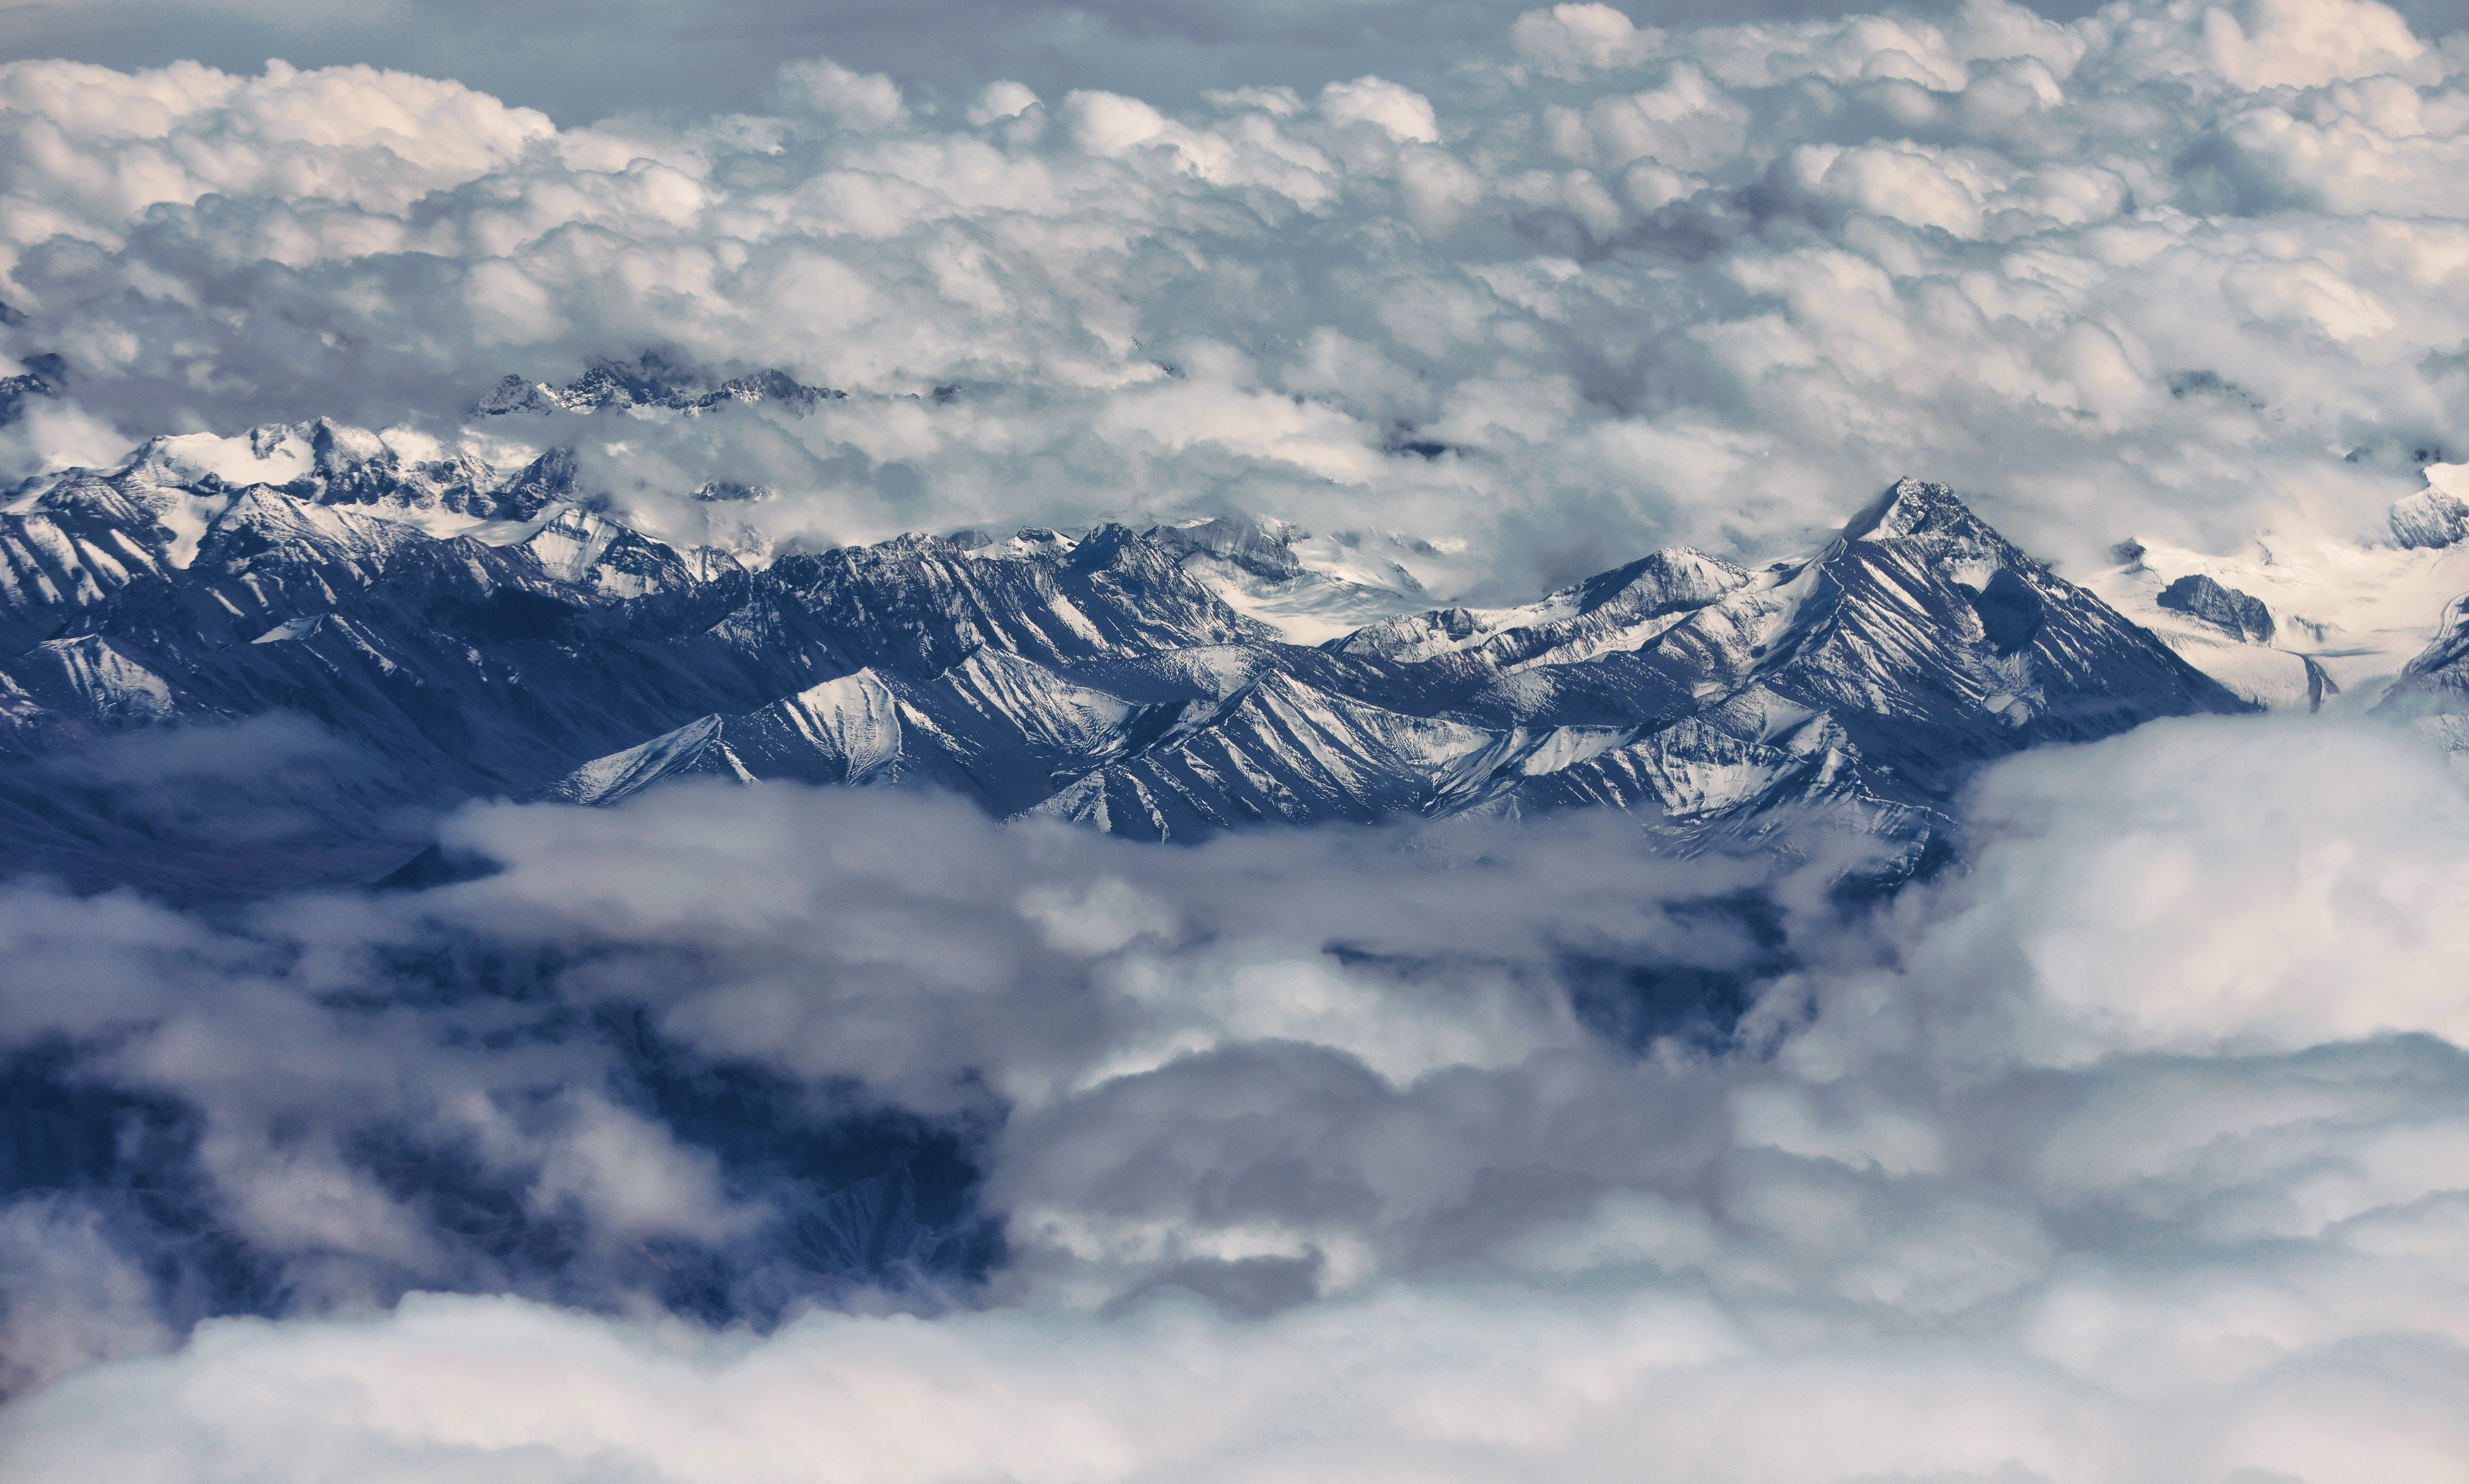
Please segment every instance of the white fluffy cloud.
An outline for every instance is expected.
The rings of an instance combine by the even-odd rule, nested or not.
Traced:
[[[1648,860],[1598,821],[1534,834],[1265,836],[1170,852],[1060,832],[1001,832],[954,806],[792,789],[645,798],[617,810],[479,809],[452,838],[508,862],[501,875],[407,897],[289,903],[238,938],[115,899],[23,904],[14,952],[97,992],[16,1003],[12,1031],[118,1024],[116,1049],[91,1074],[200,1106],[221,1199],[265,1249],[295,1251],[291,1318],[210,1320],[176,1353],[76,1368],[0,1412],[0,1464],[12,1477],[478,1479],[1630,1477],[1644,1455],[1675,1479],[2443,1480],[2457,1469],[2469,1356],[2469,1098],[2448,905],[2468,867],[2459,782],[2411,743],[2376,730],[2243,720],[2172,724],[2002,766],[1980,791],[1977,866],[1858,929],[1788,881],[1777,899],[1797,966],[1772,962],[1742,1050],[1621,1052],[1570,1019],[1571,949],[1722,965],[1755,955],[1736,930],[1655,903],[1738,880]],[[532,1297],[411,1297],[381,1311],[342,1281],[347,1262],[419,1266],[445,1229],[355,1178],[341,1133],[406,1099],[478,1136],[610,1244],[602,1265],[696,1221],[714,1242],[756,1228],[759,1197],[733,1208],[688,1134],[611,1106],[542,1105],[536,1087],[594,1085],[590,1039],[512,1035],[519,1005],[412,999],[374,1019],[346,993],[437,926],[566,965],[523,1003],[642,1007],[660,1034],[703,1055],[750,1058],[820,1091],[858,1075],[920,1106],[949,1105],[954,1070],[971,1067],[1010,1107],[984,1156],[1015,1256],[989,1289],[939,1318],[815,1310],[766,1335],[563,1310]],[[11,1296],[9,1340],[27,1370],[162,1348],[173,1337],[114,1230],[51,1196],[9,1208],[0,1234],[42,1286]]]
[[[2066,26],[1986,0],[1934,21],[1872,17],[1646,31],[1604,5],[1562,5],[1522,16],[1489,52],[1443,74],[1223,92],[1197,113],[1089,88],[1051,99],[997,80],[962,119],[911,108],[893,81],[812,58],[782,69],[777,114],[563,128],[453,84],[358,68],[237,78],[188,65],[137,74],[39,61],[6,70],[0,296],[28,316],[12,346],[67,356],[79,410],[46,405],[12,438],[20,465],[90,453],[98,417],[128,436],[320,415],[441,431],[504,372],[562,381],[592,358],[658,348],[723,369],[773,366],[858,394],[805,419],[738,410],[722,429],[683,434],[644,422],[520,430],[615,450],[602,482],[653,518],[715,475],[780,492],[751,518],[777,539],[849,541],[909,528],[1239,507],[1320,527],[1389,529],[1488,545],[1504,593],[1678,540],[1753,554],[1802,541],[1883,479],[1907,472],[1953,479],[2035,549],[2082,566],[2125,534],[2227,551],[2261,526],[2358,538],[2415,481],[2416,452],[2459,443],[2468,114],[2459,38],[2422,37],[2375,0],[2140,1]]]
[[[2076,1063],[2117,1049],[2166,1051],[2284,1050],[2329,1041],[2420,1032],[2469,1045],[2469,1009],[2446,967],[2469,950],[2456,935],[2469,884],[2456,868],[2469,821],[2444,762],[2379,728],[2225,729],[2170,723],[2135,734],[2105,753],[2030,756],[1996,776],[1975,801],[1973,822],[1985,838],[1966,916],[1977,925],[1946,930],[1918,972],[1972,995],[1995,982],[2032,985],[2031,1036],[2049,1059]]]

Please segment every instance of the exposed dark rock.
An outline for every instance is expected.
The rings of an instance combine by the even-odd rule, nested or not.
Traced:
[[[25,369],[21,374],[0,379],[0,427],[12,426],[23,415],[27,399],[36,397],[56,397],[67,381],[68,371],[66,360],[58,354],[44,353],[27,357],[23,362]],[[0,304],[0,313],[8,308]]]
[[[2161,608],[2184,614],[2244,642],[2269,644],[2276,629],[2268,607],[2260,600],[2237,590],[2225,588],[2207,576],[2195,574],[2177,579],[2155,599]]]

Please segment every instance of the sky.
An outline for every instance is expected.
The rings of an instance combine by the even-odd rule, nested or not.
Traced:
[[[2469,810],[2458,772],[2415,732],[2332,713],[2173,721],[1992,769],[1963,805],[1969,866],[1863,912],[1829,889],[1860,843],[1813,835],[1789,858],[1661,859],[1617,819],[1283,832],[1149,848],[906,795],[684,785],[605,810],[475,803],[444,823],[450,853],[497,870],[412,892],[292,893],[209,914],[18,877],[0,883],[0,1078],[12,1169],[0,1208],[0,1472],[12,1480],[1520,1479],[2125,1481],[2457,1480],[2469,1448],[2469,1017],[2458,993]],[[0,351],[59,383],[0,432],[7,478],[119,459],[143,439],[335,417],[416,458],[575,445],[594,493],[657,533],[757,552],[971,525],[1236,512],[1422,542],[1434,596],[1512,600],[1673,542],[1745,560],[1806,549],[1898,475],[1942,479],[2065,574],[2131,535],[2196,552],[2386,544],[2385,510],[2469,446],[2469,31],[2433,0],[2130,0],[2102,9],[1383,5],[1135,8],[98,3],[0,10]],[[552,383],[649,352],[713,378],[776,367],[845,400],[674,416],[474,412],[502,377]],[[143,779],[173,767],[141,736],[93,766]],[[770,493],[722,509],[690,494],[719,477]]]
[[[956,112],[992,77],[1015,78],[1042,93],[1097,86],[1174,108],[1197,104],[1205,89],[1281,84],[1306,91],[1370,72],[1430,74],[1490,43],[1527,6],[1473,0],[1442,5],[1395,3],[1099,5],[947,3],[905,8],[773,0],[691,0],[682,4],[554,0],[516,7],[454,0],[343,4],[329,0],[214,0],[182,6],[138,0],[38,0],[12,6],[0,24],[10,57],[58,57],[128,70],[193,58],[226,71],[254,72],[270,56],[306,67],[360,63],[458,80],[512,104],[540,109],[563,126],[589,124],[621,112],[666,111],[688,116],[750,109],[767,97],[782,58],[823,54],[859,72],[878,72]],[[1746,6],[1687,1],[1627,10],[1644,25],[1834,15],[1858,9],[1818,0],[1759,0]],[[2096,9],[2076,0],[2041,12],[2068,20]]]

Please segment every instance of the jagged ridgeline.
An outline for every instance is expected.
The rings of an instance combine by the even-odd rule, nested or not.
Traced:
[[[1628,810],[1681,849],[1753,843],[1816,812],[1919,852],[1973,769],[2034,743],[2102,738],[2156,717],[2251,708],[2144,631],[2024,556],[1941,486],[1903,480],[1857,515],[1822,552],[1755,570],[1689,548],[1659,551],[1519,608],[1405,613],[1306,645],[1230,604],[1229,573],[1271,570],[1282,552],[1274,528],[1103,526],[1082,534],[923,536],[773,560],[658,543],[572,500],[572,461],[554,452],[511,472],[465,459],[417,465],[355,443],[369,436],[323,423],[269,435],[297,473],[245,487],[203,471],[162,439],[112,472],[72,471],[21,489],[0,521],[0,841],[18,867],[193,894],[376,879],[420,849],[435,811],[477,796],[606,803],[677,777],[936,786],[1004,816],[1050,816],[1132,838],[1187,841],[1225,827],[1605,806]],[[780,390],[611,385],[591,395],[700,399]]]

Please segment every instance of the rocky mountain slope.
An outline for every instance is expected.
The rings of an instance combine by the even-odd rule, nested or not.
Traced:
[[[420,846],[434,813],[473,796],[610,801],[681,776],[934,785],[1004,815],[1051,816],[1135,838],[1179,840],[1242,825],[1614,805],[1690,848],[1757,839],[1817,812],[1920,851],[1971,770],[2024,746],[2106,736],[2153,717],[2250,708],[2145,631],[2022,555],[1941,486],[1903,480],[1857,514],[1824,551],[1753,571],[1696,550],[1662,550],[1520,608],[1398,614],[1306,646],[1229,603],[1229,570],[1268,571],[1285,557],[1275,534],[1168,526],[899,539],[753,566],[725,552],[667,547],[572,499],[571,464],[551,452],[519,468],[402,458],[366,434],[322,423],[258,433],[250,467],[288,475],[243,484],[217,472],[210,440],[157,439],[115,471],[73,471],[21,488],[0,515],[0,830],[12,859],[85,881],[131,879],[180,893],[381,876]]]

